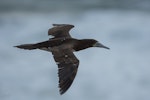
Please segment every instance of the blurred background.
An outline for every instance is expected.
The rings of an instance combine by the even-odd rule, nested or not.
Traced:
[[[150,100],[150,0],[0,0],[0,100]],[[77,75],[70,89],[62,96],[59,95],[57,71],[57,66],[54,61],[51,53],[38,50],[31,51],[14,48],[13,46],[22,44],[39,42],[47,40],[50,38],[47,34],[48,29],[51,28],[53,23],[67,24],[71,24],[75,25],[75,28],[71,30],[71,35],[76,38],[80,39],[85,38],[92,38],[96,39],[105,45],[111,48],[110,50],[96,48],[92,48],[82,51],[74,53],[80,61],[80,64]]]

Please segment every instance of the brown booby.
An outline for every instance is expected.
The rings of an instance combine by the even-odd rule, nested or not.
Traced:
[[[35,49],[39,49],[48,51],[52,53],[55,61],[58,66],[58,72],[59,82],[60,94],[63,94],[68,90],[72,83],[76,75],[78,69],[79,61],[76,57],[73,52],[76,51],[82,50],[91,47],[97,47],[109,49],[109,48],[103,45],[96,40],[92,39],[76,39],[71,37],[69,33],[69,32],[74,26],[75,25],[63,24],[53,24],[54,27],[48,30],[48,35],[52,35],[53,37],[46,41],[38,43],[32,44],[26,44],[15,46],[15,47],[23,49],[31,50]]]

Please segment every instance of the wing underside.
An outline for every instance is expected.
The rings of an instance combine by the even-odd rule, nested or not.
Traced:
[[[76,75],[79,63],[79,61],[75,56],[72,51],[68,50],[54,50],[56,51],[52,51],[52,53],[56,62],[58,66],[58,70],[59,82],[60,94],[62,94],[66,92],[68,90],[72,83]]]

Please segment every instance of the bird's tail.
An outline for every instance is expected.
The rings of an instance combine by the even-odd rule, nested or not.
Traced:
[[[34,50],[32,49],[37,49],[36,45],[34,44],[22,44],[24,45],[13,46],[21,49]]]

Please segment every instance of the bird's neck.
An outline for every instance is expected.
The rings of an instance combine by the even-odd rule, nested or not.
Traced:
[[[83,40],[79,40],[77,41],[75,47],[74,45],[74,50],[77,51],[83,50],[87,48],[92,47],[91,43],[89,42],[92,40],[88,39],[81,39]]]

